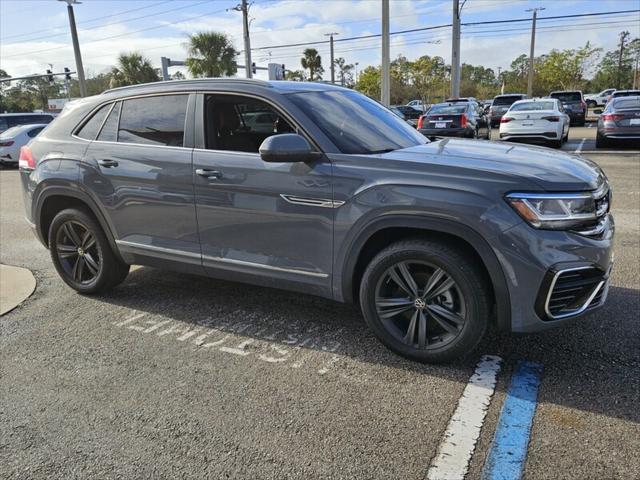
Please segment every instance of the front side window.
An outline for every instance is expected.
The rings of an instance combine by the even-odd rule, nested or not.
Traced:
[[[119,124],[117,141],[121,143],[129,143],[183,147],[184,132],[188,95],[180,95],[165,95],[124,100]]]
[[[380,104],[359,93],[351,91],[316,91],[289,94],[288,98],[308,116],[336,146],[344,154],[375,154],[428,143],[427,139],[395,114]]]
[[[257,153],[262,142],[268,137],[276,134],[287,133],[295,133],[296,129],[270,105],[262,100],[234,95],[206,95],[204,112],[205,116],[205,145],[207,149],[235,151]]]

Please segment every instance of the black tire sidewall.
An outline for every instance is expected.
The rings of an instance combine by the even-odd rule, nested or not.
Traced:
[[[100,226],[90,214],[80,209],[67,209],[58,213],[51,223],[48,235],[50,252],[53,263],[59,275],[65,283],[75,290],[81,293],[95,293],[108,287],[111,282],[116,271],[119,267],[106,237]],[[61,226],[68,221],[74,221],[79,223],[86,227],[95,237],[99,260],[99,272],[95,279],[89,283],[85,284],[78,283],[68,276],[58,257],[56,248],[57,244],[57,233]]]
[[[435,363],[449,361],[470,353],[480,340],[486,329],[489,310],[483,284],[484,280],[469,259],[446,247],[419,241],[414,243],[398,244],[397,249],[387,248],[374,258],[366,270],[361,284],[360,295],[361,308],[367,323],[377,337],[391,350],[401,355],[418,361]],[[445,270],[455,281],[464,298],[467,320],[461,331],[454,340],[442,347],[428,350],[419,350],[408,346],[398,340],[384,328],[377,314],[375,304],[375,289],[380,277],[391,265],[403,260],[425,261]]]

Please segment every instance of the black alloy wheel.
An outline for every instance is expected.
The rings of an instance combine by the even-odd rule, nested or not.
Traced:
[[[87,285],[94,281],[98,276],[101,270],[102,261],[95,237],[87,227],[78,221],[74,220],[68,220],[57,230],[56,247],[56,254],[63,269],[70,279],[77,283]]]

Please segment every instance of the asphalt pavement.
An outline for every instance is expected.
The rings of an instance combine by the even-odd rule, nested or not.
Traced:
[[[0,478],[312,478],[423,479],[441,450],[444,435],[482,355],[500,356],[502,361],[469,464],[468,479],[481,478],[518,361],[534,362],[543,368],[524,466],[525,479],[640,479],[640,222],[640,153],[630,151],[622,153],[585,153],[604,168],[614,188],[613,210],[617,228],[615,265],[609,299],[603,310],[565,327],[524,337],[491,331],[471,358],[446,366],[420,365],[391,354],[371,335],[355,308],[309,296],[139,267],[111,294],[81,297],[63,284],[52,266],[47,250],[37,242],[25,221],[17,170],[0,170],[0,263],[30,268],[37,280],[36,292],[20,306],[0,318]],[[596,130],[573,128],[568,149]]]

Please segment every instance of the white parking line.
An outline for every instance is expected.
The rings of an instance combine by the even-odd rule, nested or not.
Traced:
[[[427,474],[427,480],[463,480],[468,470],[468,466],[483,424],[493,394],[495,389],[496,381],[502,359],[496,356],[486,355],[481,358],[462,395],[442,439],[436,456],[433,460]]]
[[[582,139],[578,147],[574,152],[575,153],[580,153],[586,141],[586,138],[582,138]]]

